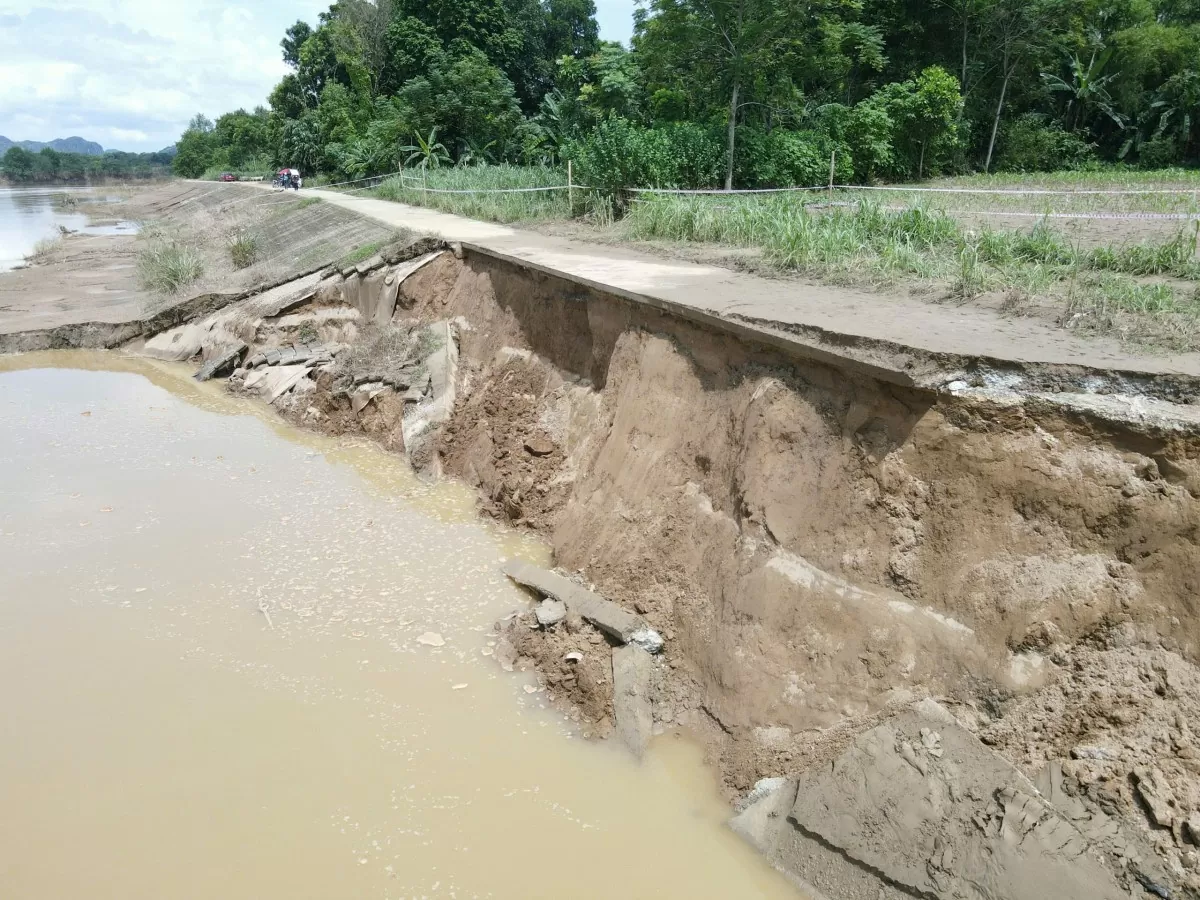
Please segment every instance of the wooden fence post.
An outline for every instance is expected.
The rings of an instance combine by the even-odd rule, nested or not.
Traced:
[[[574,212],[573,191],[573,172],[572,161],[568,159],[568,185],[569,207],[569,215],[573,216]]]

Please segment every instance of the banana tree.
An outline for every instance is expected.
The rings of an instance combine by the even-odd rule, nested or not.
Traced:
[[[1127,122],[1115,109],[1113,100],[1106,87],[1115,78],[1115,74],[1102,74],[1113,56],[1113,48],[1095,47],[1086,66],[1077,54],[1073,54],[1070,61],[1071,78],[1067,80],[1051,73],[1043,73],[1042,77],[1050,91],[1068,94],[1068,130],[1074,131],[1087,126],[1088,115],[1091,110],[1097,110],[1109,118],[1122,130]]]
[[[435,169],[450,163],[451,159],[449,152],[443,144],[437,141],[437,129],[433,128],[427,138],[423,138],[419,133],[414,136],[415,143],[401,148],[401,152],[409,154],[405,161],[405,165],[416,163],[417,168],[426,169]]]

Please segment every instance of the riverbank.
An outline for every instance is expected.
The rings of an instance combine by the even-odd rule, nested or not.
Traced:
[[[662,653],[634,666],[635,691],[620,691],[616,651],[629,639],[571,611],[549,623],[521,610],[501,624],[508,666],[530,666],[589,734],[625,734],[630,713],[641,732],[683,729],[706,743],[731,798],[769,800],[783,829],[752,831],[768,858],[831,898],[858,897],[864,876],[878,889],[952,897],[963,881],[916,874],[940,846],[975,855],[1002,852],[1012,797],[1041,796],[1033,822],[1078,842],[1080,855],[1038,845],[1038,865],[1066,880],[1086,861],[1091,897],[1148,883],[1194,892],[1191,815],[1200,805],[1190,730],[1200,627],[1192,601],[1200,507],[1200,426],[1190,359],[1126,357],[1123,369],[1068,364],[1071,354],[1102,352],[1081,342],[1008,357],[930,349],[986,336],[968,331],[929,333],[913,348],[866,340],[871,322],[844,336],[818,330],[792,310],[792,321],[754,322],[709,310],[742,276],[702,286],[694,267],[631,258],[607,271],[606,255],[495,232],[461,244],[400,242],[261,296],[229,299],[127,350],[204,364],[202,369],[312,429],[370,436],[431,478],[453,475],[476,488],[489,515],[545,536],[561,569],[644,623],[665,640]],[[862,765],[863,752],[921,774],[916,789],[940,798],[983,844],[938,829],[900,829],[887,861],[869,857],[859,838],[799,805],[799,789],[826,765]],[[1037,878],[994,896],[1040,898]],[[971,767],[971,787],[956,781],[950,764]],[[823,783],[834,809],[854,804]],[[941,856],[936,872],[956,870]]]
[[[98,882],[115,898],[231,898],[486,896],[516,900],[551,893],[602,899],[628,896],[631,870],[643,895],[788,900],[794,891],[722,826],[727,811],[698,752],[684,741],[666,741],[638,767],[613,747],[582,742],[529,677],[501,675],[494,662],[493,619],[522,602],[519,591],[494,574],[504,559],[546,560],[538,540],[479,520],[470,490],[451,481],[422,484],[402,460],[354,437],[330,438],[289,428],[265,407],[192,380],[191,369],[118,354],[74,351],[0,358],[0,558],[3,572],[0,680],[10,686],[0,746],[0,794],[15,813],[0,820],[0,895],[48,898],[93,895]]]
[[[1010,783],[1033,796],[1048,764],[1081,808],[1059,805],[1046,814],[1088,848],[1082,858],[1043,848],[1037,865],[1108,897],[1143,878],[1186,888],[1191,844],[1181,823],[1177,836],[1143,814],[1143,785],[1158,784],[1180,813],[1195,806],[1200,780],[1186,763],[1191,683],[1199,684],[1190,591],[1200,484],[1195,462],[1200,422],[1192,407],[1148,400],[1134,416],[1120,397],[957,387],[946,394],[898,385],[855,368],[813,363],[804,344],[792,348],[669,314],[479,249],[399,246],[327,277],[283,316],[237,306],[149,341],[144,352],[209,360],[205,375],[228,373],[232,389],[268,400],[290,421],[333,433],[368,434],[430,477],[453,475],[475,486],[491,516],[546,535],[558,566],[641,620],[666,642],[625,694],[616,648],[609,663],[593,653],[631,639],[570,613],[520,614],[501,623],[508,666],[533,668],[589,735],[618,735],[638,748],[655,731],[682,729],[705,742],[732,798],[796,795],[796,783],[912,711],[921,697],[939,699],[940,712],[916,711],[910,731],[940,735],[921,752],[939,760],[941,738],[957,743],[976,776],[994,746],[1009,760],[976,785],[984,797]],[[851,896],[868,858],[857,842],[818,830],[803,841],[787,828],[758,842],[783,869],[830,897]],[[1118,672],[1173,671],[1166,702],[1121,683]],[[1102,726],[1089,719],[1085,698],[1097,692],[1128,709]],[[1036,753],[1018,739],[1047,702],[1055,705]],[[913,757],[930,791],[952,783]],[[1137,736],[1161,726],[1176,736],[1166,748]],[[1104,815],[1110,831],[1079,831],[1080,816]],[[841,841],[850,868],[827,860],[825,842]],[[1037,877],[998,897],[1039,897]],[[964,820],[994,815],[985,804],[958,809]],[[892,845],[901,856],[923,853],[921,841]],[[1094,739],[1105,748],[1099,758],[1079,750]],[[1087,859],[1104,866],[1071,875]],[[1090,672],[1069,689],[1078,665]]]

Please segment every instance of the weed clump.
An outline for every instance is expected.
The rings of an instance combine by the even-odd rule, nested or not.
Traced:
[[[261,253],[261,243],[257,235],[248,231],[239,231],[230,236],[228,243],[228,248],[233,266],[237,271],[247,268],[257,262]]]
[[[145,289],[163,294],[173,294],[198,280],[203,274],[204,264],[202,255],[198,248],[158,233],[152,237],[138,255],[138,274],[140,283]]]

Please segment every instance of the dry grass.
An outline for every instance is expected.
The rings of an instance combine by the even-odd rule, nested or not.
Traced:
[[[50,262],[57,251],[63,247],[64,239],[62,235],[42,239],[36,242],[32,252],[25,258],[29,264],[40,265]]]

